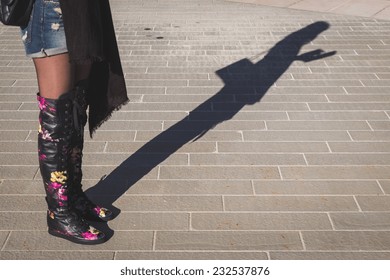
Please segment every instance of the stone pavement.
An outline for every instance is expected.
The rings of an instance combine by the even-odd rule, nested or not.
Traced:
[[[263,5],[309,11],[326,12],[346,15],[351,15],[375,18],[389,20],[390,18],[390,0],[316,0],[226,0],[229,1],[259,5]]]
[[[122,211],[114,221],[96,226],[110,231],[114,235],[106,244],[95,246],[80,246],[48,235],[46,231],[44,193],[38,170],[36,146],[37,115],[35,72],[30,60],[25,58],[17,29],[0,25],[0,259],[336,259],[390,259],[390,22],[373,18],[272,7],[218,0],[116,0],[111,2],[129,95],[131,102],[104,124],[92,140],[87,141],[84,162],[85,185],[90,196]]]

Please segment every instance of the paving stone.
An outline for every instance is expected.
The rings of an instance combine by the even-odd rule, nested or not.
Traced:
[[[361,82],[363,85],[368,87],[373,86],[390,86],[390,80],[361,80]],[[378,57],[380,57],[379,55]]]
[[[4,248],[4,251],[47,251],[55,249],[57,252],[62,251],[86,251],[129,250],[151,250],[153,241],[153,231],[115,231],[114,236],[108,241],[106,243],[93,246],[85,246],[66,241],[64,239],[55,237],[48,234],[47,231],[13,231],[10,236]]]
[[[390,196],[357,196],[356,198],[358,203],[360,207],[363,211],[389,211],[390,209],[390,203],[389,205],[390,200]]]
[[[329,251],[348,251],[361,250],[384,251],[389,250],[390,244],[390,236],[388,231],[311,231],[313,232],[303,231],[302,236],[305,246],[308,251],[316,250]]]
[[[317,130],[368,130],[370,129],[366,122],[362,121],[268,121],[266,122],[268,130],[312,130],[310,131]]]
[[[34,141],[30,141],[16,142],[17,141],[9,142],[3,142],[1,143],[0,152],[3,153],[35,153],[37,156],[37,146],[38,146],[37,142],[35,142],[37,139],[37,132],[35,131],[29,135]],[[86,153],[91,152],[103,152],[105,144],[104,142],[92,142],[87,145],[85,145],[85,151]],[[34,135],[33,137],[30,135]]]
[[[302,86],[311,87],[316,88],[314,87],[333,86],[343,86],[341,87],[350,86],[361,86],[361,85],[360,81],[356,80],[295,80],[291,81],[287,80],[281,80],[276,82],[276,86]],[[370,82],[367,82],[366,86],[370,86]]]
[[[69,251],[55,251],[57,252],[49,251],[33,251],[28,250],[24,251],[0,251],[0,259],[3,260],[113,260],[115,252],[103,251],[86,252],[76,251],[75,252]]]
[[[185,251],[174,252],[166,251],[154,251],[152,252],[117,252],[115,256],[115,260],[162,260],[160,259],[169,260],[235,260],[233,259],[242,260],[267,260],[268,258],[267,254],[264,252],[238,251],[226,252],[215,252],[211,251],[207,252],[201,252],[193,251],[195,252]],[[1,259],[1,252],[0,257]]]
[[[2,153],[4,152],[0,153],[1,158],[0,159],[0,165],[16,166],[20,165],[21,162],[23,162],[23,165],[28,166],[34,166],[38,167],[39,163],[37,153],[18,153],[20,154],[14,153]]]
[[[377,141],[383,141],[388,142],[390,138],[390,131],[351,131],[350,134],[353,140],[358,141],[370,141],[368,142]]]
[[[26,120],[22,122],[18,120],[14,121],[10,120],[0,120],[0,130],[5,130],[12,131],[23,130],[27,131],[32,130],[37,130],[38,128],[38,121],[28,121]]]
[[[217,123],[213,130],[265,130],[265,123],[262,121],[241,121],[229,120],[231,121]],[[185,121],[189,125],[178,127],[174,126],[177,122],[165,121],[164,124],[164,130],[170,129],[186,131],[187,130],[199,130],[204,127],[208,127],[211,121]]]
[[[156,235],[156,240],[155,249],[158,250],[237,250],[282,250],[298,250],[302,249],[302,244],[298,233],[294,232],[280,232],[244,231],[231,231],[229,232],[223,231],[158,231]]]
[[[5,196],[0,196],[1,205],[0,207],[1,211],[46,211],[46,203],[44,197],[45,196],[39,195],[29,196],[25,195],[19,196],[21,195],[9,195]]]
[[[170,196],[166,195],[162,196],[131,195],[122,196],[117,202],[115,206],[124,211],[195,211],[222,211],[222,198],[216,195],[214,196],[187,196],[183,195],[177,196]]]
[[[379,183],[382,188],[385,192],[386,194],[390,194],[390,180],[380,180]]]
[[[353,198],[348,196],[273,196],[224,196],[224,203],[226,211],[356,211],[358,208]]]
[[[331,111],[327,112],[288,112],[290,120],[347,120],[388,120],[388,116],[384,112],[370,111]]]
[[[25,120],[38,119],[38,112],[34,111],[0,111],[0,119],[5,120]],[[1,96],[0,98],[1,100]]]
[[[347,141],[351,140],[349,134],[345,131],[336,131],[332,130],[324,131],[315,131],[303,130],[289,131],[243,131],[244,141],[264,141],[279,142],[294,141],[292,142],[300,141],[304,142],[305,141]]]
[[[309,74],[302,74],[296,73],[298,74],[293,74],[294,79],[297,80],[313,79],[318,80],[352,80],[357,79],[355,80],[364,79],[377,79],[377,75],[370,73],[337,73]]]
[[[110,222],[110,228],[116,231],[119,230],[189,230],[189,213],[135,213],[121,212],[121,214],[114,220]]]
[[[280,252],[270,252],[270,259],[273,260],[386,260],[390,259],[390,252],[347,252],[349,251],[341,252],[333,252],[311,251],[291,252],[287,251],[283,252],[279,251]]]
[[[30,86],[28,87],[0,87],[0,93],[3,94],[19,94],[30,95],[30,98],[27,100],[32,102],[36,100],[37,87],[35,86]],[[5,79],[7,77],[16,77],[20,78],[20,73],[2,73],[2,77],[4,75]],[[34,76],[30,77],[32,78],[36,77],[36,74],[32,72]],[[27,73],[23,73],[23,75],[28,75]]]
[[[3,249],[4,244],[6,241],[9,235],[9,232],[5,231],[0,231],[0,243]]]
[[[390,103],[345,103],[339,102],[337,103],[309,103],[310,110],[317,111],[364,111],[362,110],[374,111],[389,110],[390,108]]]
[[[31,195],[35,194],[39,194],[43,195],[44,193],[44,189],[43,184],[41,180],[32,180],[30,179],[22,180],[18,178],[14,178],[10,180],[3,180],[1,184],[0,185],[0,194],[10,194],[8,195],[17,194],[27,194]]]
[[[385,102],[389,103],[390,101],[389,96],[376,94],[377,95],[372,94],[368,95],[361,94],[359,95],[355,95],[349,96],[351,95],[346,96],[338,95],[337,96],[333,95],[328,97],[329,101],[332,102],[352,102],[350,103],[357,102],[361,102],[368,103],[373,102],[371,103],[380,102]]]
[[[377,182],[374,180],[369,181],[365,180],[319,180],[267,180],[254,180],[253,185],[254,183],[255,194],[262,195],[335,195],[376,194],[383,194]]]
[[[0,178],[3,179],[16,179],[14,178],[21,179],[33,179],[33,178],[37,171],[37,167],[31,166],[0,166]]]
[[[187,180],[184,182],[181,180],[142,180],[134,184],[128,192],[128,194],[152,194],[156,195],[160,194],[187,195],[205,195],[212,194],[216,195],[229,194],[253,194],[252,184],[250,180]]]
[[[83,169],[83,178],[88,179],[99,179],[106,175],[109,176],[116,168],[116,166],[85,166]],[[144,173],[145,168],[144,167],[130,166],[131,167],[127,167],[127,171],[126,174],[122,173],[119,175],[123,177],[124,178],[119,178],[119,180],[124,180],[127,178],[124,176],[134,176],[134,174],[137,174]],[[145,178],[153,179],[157,179],[158,171],[156,167],[148,172],[148,174],[145,174]]]
[[[355,153],[386,153],[390,151],[390,142],[331,142],[330,141],[329,146],[332,152]]]
[[[107,141],[111,142],[118,141],[127,141],[129,142],[134,141],[135,135],[136,135],[136,131],[125,131],[121,130],[115,131],[112,130],[108,131],[103,131],[99,130],[94,133],[92,140],[89,136],[89,132],[87,131],[85,132],[84,137],[86,143],[85,148],[89,146],[91,142],[97,141],[101,141],[105,142]]]
[[[0,110],[8,110],[6,111],[13,110],[17,110],[21,105],[21,103],[20,102],[8,103],[2,103],[4,102],[0,103]]]
[[[331,213],[329,214],[335,229],[338,230],[390,230],[390,213],[386,212],[380,212],[370,213],[364,212],[362,213]]]
[[[144,154],[136,157],[130,161],[129,160],[126,164],[127,167],[131,167],[150,166],[155,167],[157,161],[161,165],[188,165],[189,161],[189,156],[186,154],[176,154],[170,155],[168,159],[162,160],[161,155],[157,154],[150,153]],[[117,166],[134,156],[130,153],[128,154],[121,152],[123,153],[99,153],[87,154],[87,153],[83,155],[83,166],[96,166],[104,164],[105,165]]]
[[[325,142],[244,142],[240,143],[236,142],[233,143],[229,142],[218,142],[218,153],[239,153],[243,154],[250,153],[287,153],[310,152],[328,152],[329,150]]]
[[[370,154],[366,153],[362,154],[346,154],[342,153],[322,154],[324,153],[310,154],[306,153],[305,155],[308,165],[368,165],[390,165],[390,153],[382,153],[380,154],[376,153]]]
[[[15,212],[0,212],[0,223],[2,226],[2,230],[11,230],[9,231],[18,230],[38,230],[43,229],[47,227],[46,216],[46,211],[36,212]]]
[[[231,165],[240,166],[262,166],[285,165],[306,165],[303,155],[299,154],[273,154],[269,153],[265,154],[247,154],[243,155],[231,154],[220,153],[216,154],[190,154],[190,165],[193,166],[201,165],[205,166],[210,165],[223,165],[227,166]]]
[[[348,65],[343,64],[346,66],[339,65],[341,66],[333,67],[335,66],[329,67],[310,67],[311,72],[316,73],[379,73],[384,72],[385,74],[388,70],[388,68],[386,67],[377,66],[359,65],[354,65],[357,66],[361,66],[359,67],[355,67]],[[352,46],[348,45],[344,47],[351,48],[351,47],[355,50],[359,49],[360,48],[366,49],[366,46],[362,45],[360,45]]]
[[[185,112],[140,112],[142,111],[136,112],[126,112],[118,111],[120,112],[116,112],[112,117],[111,120],[139,120],[144,121],[161,120],[159,121],[167,120],[171,120],[178,121],[188,116],[189,115]],[[113,136],[112,139],[114,140]]]
[[[190,111],[197,107],[197,104],[187,103],[146,103],[142,102],[144,103],[128,103],[127,105],[122,107],[124,112],[125,111],[150,111],[154,112],[158,111],[183,112]],[[211,104],[206,104],[205,109],[204,107],[203,111],[211,111]]]
[[[167,143],[165,142],[160,142],[152,140],[152,141],[148,143],[138,142],[133,143],[125,142],[109,142],[106,148],[106,152],[111,153],[115,153],[119,152],[123,153],[127,152],[132,153],[139,150],[142,154],[149,154],[170,153],[173,149],[177,153],[212,153],[216,152],[216,144],[212,142],[194,142],[190,143],[172,142]],[[176,140],[180,139],[178,136]]]
[[[332,229],[329,219],[326,214],[298,213],[299,214],[291,213],[191,213],[191,227],[195,230],[303,230],[317,230]]]
[[[104,123],[99,129],[103,131],[106,130],[156,130],[161,129],[161,121],[137,121],[129,120],[125,121],[115,120],[111,120],[111,121]]]
[[[390,120],[386,120],[388,121],[369,121],[369,123],[373,130],[385,130],[390,131]]]
[[[1,140],[3,145],[3,141],[24,141],[27,137],[29,135],[29,131],[0,131],[0,142]]]
[[[241,121],[251,121],[274,120],[288,120],[287,112],[276,112],[256,111],[252,112],[248,111],[240,111],[234,116],[234,120]],[[197,113],[193,113],[187,118],[190,120],[200,120],[207,121],[224,120],[226,117],[226,113],[222,112],[201,112]]]
[[[280,167],[281,174],[282,178],[287,179],[352,179],[389,179],[390,166],[320,166],[296,167],[290,166],[292,167]]]
[[[161,134],[161,131],[137,131],[136,141],[142,141],[142,142],[151,140],[157,142],[177,142],[177,138],[178,139],[188,138],[188,132],[182,131],[176,131],[173,133],[169,133]],[[204,142],[217,141],[243,141],[242,133],[239,131],[217,131],[211,130],[201,138],[197,139],[197,142],[201,142],[205,144]]]
[[[249,178],[256,179],[278,179],[280,178],[278,170],[276,167],[250,167],[244,166],[239,168],[231,166],[202,166],[198,167],[194,166],[188,167],[180,166],[174,167],[162,166],[160,170],[160,179],[197,179],[201,180],[206,179],[245,179]]]

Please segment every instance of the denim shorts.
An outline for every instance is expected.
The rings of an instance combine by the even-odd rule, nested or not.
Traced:
[[[32,12],[29,23],[26,27],[21,28],[21,35],[25,48],[27,57],[38,58],[60,54],[68,52],[67,48],[64,28],[59,0],[36,0]]]

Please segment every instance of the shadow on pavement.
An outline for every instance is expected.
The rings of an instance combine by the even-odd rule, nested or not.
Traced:
[[[155,137],[135,152],[95,186],[86,191],[87,195],[96,197],[96,201],[112,209],[112,204],[137,182],[179,149],[187,143],[196,141],[219,124],[231,119],[244,107],[259,102],[273,84],[281,77],[294,61],[309,62],[334,55],[337,51],[327,52],[319,49],[299,55],[301,48],[331,26],[326,22],[319,21],[309,25],[295,32],[290,34],[273,46],[261,60],[255,63],[245,58],[217,71],[217,75],[222,79],[225,85],[220,91],[190,112],[188,116],[175,124]],[[117,214],[121,211],[116,209]]]

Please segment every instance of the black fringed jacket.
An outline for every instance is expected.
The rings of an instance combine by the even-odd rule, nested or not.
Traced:
[[[77,64],[89,63],[93,62],[90,77],[90,90],[87,98],[89,106],[89,129],[91,137],[98,127],[111,116],[112,112],[128,102],[126,87],[123,73],[113,24],[110,6],[108,0],[60,0],[70,61]]]

